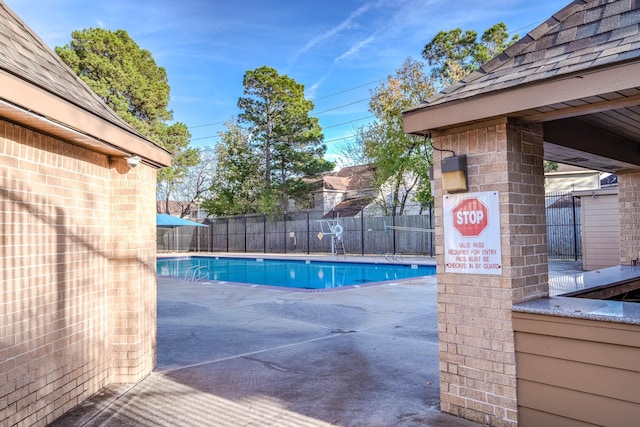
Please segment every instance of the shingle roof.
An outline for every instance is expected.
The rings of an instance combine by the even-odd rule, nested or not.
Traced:
[[[30,83],[71,103],[86,111],[127,130],[129,132],[142,136],[112,110],[65,64],[60,59],[56,53],[50,48],[10,9],[0,0],[0,69]]]
[[[375,174],[375,164],[367,164],[365,165],[361,165],[345,167],[338,171],[324,176],[324,189],[347,190],[358,190],[369,189],[374,186]]]
[[[482,67],[462,80],[430,98],[426,103],[416,107],[416,109],[471,97],[477,95],[506,89],[516,86],[575,73],[585,70],[640,59],[640,0],[575,0]]]
[[[341,202],[323,216],[323,219],[326,219],[339,217],[341,218],[354,217],[362,212],[364,208],[370,204],[375,198],[374,196],[367,196],[346,200]]]

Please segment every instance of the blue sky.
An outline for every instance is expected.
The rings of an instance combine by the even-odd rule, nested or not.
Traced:
[[[353,135],[355,130],[373,120],[367,106],[370,91],[396,70],[406,58],[420,59],[422,49],[438,31],[458,28],[476,30],[479,34],[495,23],[504,22],[510,32],[522,36],[569,3],[569,0],[371,0],[310,1],[306,0],[181,0],[114,0],[97,2],[84,0],[4,0],[51,48],[70,42],[72,30],[95,27],[126,30],[139,46],[150,51],[156,62],[167,70],[171,92],[170,108],[176,121],[184,122],[190,129],[193,147],[212,147],[219,140],[217,133],[224,129],[223,123],[238,116],[237,101],[243,94],[242,79],[245,72],[266,65],[304,85],[307,98],[315,102],[314,114],[319,118],[329,150],[327,158],[332,159],[338,145]]]

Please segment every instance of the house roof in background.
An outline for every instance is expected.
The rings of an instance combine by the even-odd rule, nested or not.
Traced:
[[[342,218],[353,217],[361,213],[365,207],[369,205],[376,198],[373,196],[365,196],[356,198],[348,199],[341,202],[323,216],[323,219],[329,219],[338,217]]]
[[[370,189],[374,187],[375,173],[375,165],[371,164],[363,165],[345,167],[340,170],[323,176],[323,189],[327,190],[350,191]]]

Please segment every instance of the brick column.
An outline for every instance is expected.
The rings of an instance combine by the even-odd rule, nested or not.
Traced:
[[[640,234],[638,231],[638,222],[640,218],[640,206],[637,201],[640,199],[640,173],[618,173],[619,202],[620,222],[620,263],[623,265],[629,265],[630,261],[640,255]]]
[[[131,169],[123,159],[111,160],[111,214],[110,229],[111,240],[109,254],[109,293],[112,339],[113,383],[134,383],[140,381],[156,367],[156,287],[155,272],[156,250],[156,219],[155,196],[156,170],[143,164]]]
[[[543,150],[542,125],[519,127],[508,123],[506,118],[440,132],[433,134],[435,147],[467,155],[467,167],[469,192],[499,191],[502,275],[454,274],[445,272],[444,259],[444,238],[440,160],[452,154],[434,150],[436,217],[436,227],[441,408],[444,412],[492,426],[517,426],[516,368],[511,312],[512,304],[548,296],[548,276],[544,195]]]

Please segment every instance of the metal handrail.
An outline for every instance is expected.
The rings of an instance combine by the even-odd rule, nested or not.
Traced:
[[[403,263],[402,257],[401,253],[386,253],[385,255],[385,259],[389,262],[394,263]]]
[[[190,267],[186,270],[184,280],[193,282],[201,280],[207,278],[209,274],[209,270],[208,266],[203,266],[195,265]]]

